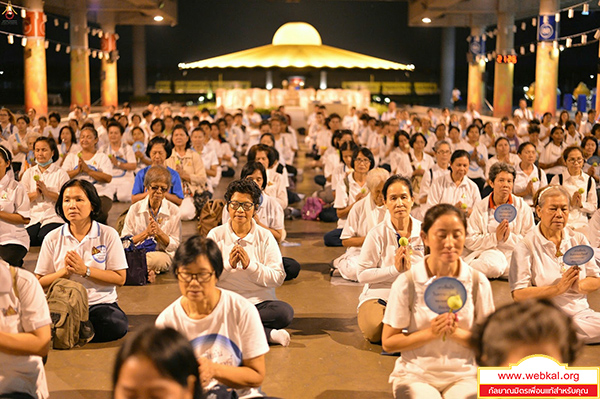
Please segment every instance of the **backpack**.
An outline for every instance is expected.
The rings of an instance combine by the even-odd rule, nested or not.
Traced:
[[[323,209],[324,201],[317,197],[308,197],[306,201],[301,210],[301,215],[302,219],[307,220],[316,220]]]
[[[222,224],[222,214],[226,204],[224,200],[220,199],[214,199],[206,202],[202,209],[200,213],[198,224],[198,230],[199,234],[205,238],[209,231],[218,226]]]
[[[83,346],[94,337],[94,330],[89,318],[88,296],[87,291],[81,283],[67,279],[59,278],[50,285],[47,296],[47,300],[52,322],[51,326],[52,336],[52,345],[54,349],[70,349],[77,346]]]

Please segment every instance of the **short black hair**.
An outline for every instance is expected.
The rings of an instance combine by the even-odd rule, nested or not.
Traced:
[[[59,153],[57,145],[54,139],[50,137],[39,137],[35,140],[33,148],[35,149],[35,145],[39,142],[46,142],[48,145],[52,153],[52,158],[53,162],[56,162],[59,158]]]
[[[186,143],[185,148],[186,150],[190,148],[191,146],[190,134],[188,132],[186,128],[183,124],[176,124],[173,128],[172,132],[175,132],[175,130],[181,130],[184,132],[188,139]],[[173,134],[171,134],[170,139],[170,144],[173,149],[175,147],[173,143]]]
[[[360,148],[356,148],[353,154],[351,166],[354,170],[355,166],[355,161],[358,155],[361,154],[370,160],[370,165],[369,170],[373,169],[375,165],[375,160],[373,155],[370,149],[366,147],[358,147]]]
[[[153,138],[148,142],[148,144],[146,150],[146,156],[150,158],[150,152],[154,145],[162,145],[164,148],[167,154],[166,158],[168,159],[171,156],[172,152],[172,147],[170,143],[167,139],[163,137],[158,136]]]
[[[237,193],[246,194],[250,195],[255,206],[259,206],[262,193],[261,189],[255,182],[248,179],[242,179],[233,181],[229,184],[226,190],[224,197],[226,202],[229,202],[234,194]]]
[[[352,151],[354,157],[354,153],[358,148],[358,147],[354,141],[350,141],[352,142],[346,142],[341,145],[339,149],[339,151],[340,161],[343,162],[343,154],[342,156],[343,151]]]
[[[31,124],[30,123],[30,118],[26,115],[20,115],[17,119],[17,121],[22,120],[24,120],[27,125]]]
[[[249,151],[247,156],[249,162],[255,161],[257,152],[261,151],[266,153],[268,159],[269,167],[273,166],[276,161],[278,160],[279,156],[278,152],[272,147],[262,144],[256,144],[251,147]]]
[[[64,125],[59,131],[58,140],[58,144],[62,144],[62,140],[61,135],[63,130],[67,129],[69,132],[71,136],[71,142],[72,144],[76,144],[77,142],[77,138],[75,133],[72,128],[68,125]]]
[[[401,183],[405,185],[409,190],[411,198],[414,198],[413,190],[411,182],[407,177],[397,174],[389,177],[385,182],[382,190],[382,194],[385,200],[387,200],[387,194],[389,187],[393,184],[397,183]]]
[[[55,211],[66,223],[70,223],[64,213],[63,208],[64,192],[68,188],[76,186],[81,188],[90,202],[92,207],[90,218],[95,221],[98,221],[101,211],[101,200],[93,184],[85,180],[77,179],[71,179],[62,186],[55,205]]]
[[[264,190],[267,185],[267,177],[266,170],[262,164],[258,162],[252,161],[245,164],[241,171],[241,179],[245,179],[252,174],[257,170],[261,172],[263,179],[263,183],[261,189]]]
[[[61,120],[61,117],[59,113],[55,112],[51,112],[48,117],[48,119],[55,118],[60,124]]]
[[[452,164],[456,159],[464,157],[468,159],[470,163],[470,153],[465,150],[460,149],[454,151],[451,157],[451,159],[450,163]]]
[[[112,375],[113,389],[116,387],[122,367],[127,360],[132,357],[141,357],[149,360],[161,375],[176,382],[183,387],[188,387],[188,376],[194,376],[194,399],[202,398],[202,388],[200,382],[198,363],[192,346],[189,340],[176,330],[169,327],[163,329],[152,325],[147,325],[127,339],[117,354]]]
[[[123,135],[124,131],[124,129],[122,125],[118,122],[112,121],[108,123],[107,127],[107,131],[112,127],[117,127],[122,135]]]
[[[154,125],[159,124],[160,124],[161,128],[161,132],[163,132],[165,129],[165,124],[163,120],[159,118],[155,118],[151,123],[150,126],[150,130],[153,131],[153,129]]]
[[[426,146],[427,144],[427,140],[425,136],[422,133],[418,132],[414,134],[413,135],[409,140],[409,144],[411,148],[413,148],[417,138],[420,137],[424,140]]]
[[[393,144],[396,148],[400,146],[399,142],[399,138],[400,136],[404,136],[408,141],[410,141],[410,137],[408,133],[406,131],[402,130],[398,130],[394,135],[394,142]]]
[[[211,239],[206,238],[199,235],[194,235],[181,244],[176,251],[172,263],[172,269],[175,276],[177,276],[178,269],[193,263],[201,256],[205,256],[209,262],[215,273],[216,278],[219,278],[223,271],[223,259],[221,251],[216,243]]]
[[[5,147],[6,146],[0,145],[0,155],[8,165],[7,164],[6,172],[8,172],[9,171],[11,167],[10,165],[12,161],[12,156],[11,152]]]

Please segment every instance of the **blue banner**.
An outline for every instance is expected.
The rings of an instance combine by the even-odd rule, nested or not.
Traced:
[[[469,43],[469,53],[474,57],[485,54],[485,41],[482,40],[480,36],[471,36]]]
[[[558,24],[556,18],[554,14],[550,15],[539,15],[538,22],[537,41],[555,41],[558,37]]]

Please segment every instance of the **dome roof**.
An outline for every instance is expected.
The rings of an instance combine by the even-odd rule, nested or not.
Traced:
[[[310,24],[303,22],[291,22],[283,25],[277,30],[273,37],[272,44],[275,45],[314,45],[318,46],[322,45],[321,37],[316,29]]]

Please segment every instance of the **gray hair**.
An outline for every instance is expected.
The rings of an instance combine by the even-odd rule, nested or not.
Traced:
[[[511,174],[513,177],[513,181],[516,177],[516,172],[515,167],[511,165],[503,162],[497,162],[490,167],[489,174],[489,181],[494,182],[496,178],[501,172],[505,172]]]
[[[442,145],[446,145],[451,149],[450,143],[448,141],[444,140],[440,140],[436,142],[434,146],[434,152],[437,152]]]
[[[383,183],[389,178],[390,174],[388,171],[382,168],[375,168],[367,173],[366,182],[367,187],[369,192],[373,192],[379,184]]]
[[[571,201],[571,196],[567,190],[563,186],[557,185],[549,185],[539,189],[534,196],[533,200],[535,206],[543,207],[547,199],[550,197],[562,196],[567,199],[569,205]]]
[[[163,183],[167,185],[167,190],[171,189],[171,175],[167,168],[163,166],[151,166],[148,170],[145,176],[144,181],[144,185],[147,189],[149,187],[154,183]]]

